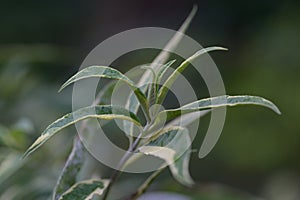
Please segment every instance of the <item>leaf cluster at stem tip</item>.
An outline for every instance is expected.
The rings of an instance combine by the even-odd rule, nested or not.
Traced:
[[[173,84],[181,73],[196,59],[200,56],[212,51],[228,49],[221,47],[210,47],[201,49],[179,64],[167,79],[162,83],[163,78],[169,68],[175,64],[177,60],[172,60],[168,61],[169,54],[178,44],[196,12],[197,8],[195,5],[192,11],[178,31],[166,46],[164,50],[156,57],[151,65],[142,67],[146,70],[137,84],[121,72],[108,66],[90,66],[81,70],[74,75],[63,84],[59,91],[73,83],[88,78],[103,78],[116,80],[128,85],[132,91],[124,107],[115,105],[105,104],[111,95],[116,82],[113,82],[103,88],[97,97],[93,105],[85,107],[65,115],[49,125],[29,148],[24,154],[24,158],[30,155],[61,130],[67,127],[83,120],[94,118],[102,120],[112,120],[116,119],[123,120],[124,130],[129,137],[130,143],[129,148],[127,152],[134,152],[139,154],[153,156],[164,161],[160,169],[152,174],[131,197],[131,199],[136,199],[143,194],[149,185],[153,180],[164,168],[169,167],[174,178],[180,183],[189,187],[195,184],[189,173],[189,165],[191,150],[191,141],[188,130],[186,126],[207,113],[214,108],[229,106],[248,105],[256,105],[268,108],[279,114],[281,114],[277,106],[270,101],[258,96],[245,95],[231,96],[227,95],[207,98],[192,102],[181,107],[173,109],[159,110],[159,107],[152,109],[152,105],[161,105],[164,101],[169,89]],[[126,153],[120,161],[117,169],[113,174],[110,179],[93,179],[89,180],[77,181],[76,176],[84,162],[84,148],[80,140],[76,137],[71,153],[54,190],[53,195],[53,200],[86,200],[90,199],[95,195],[103,195],[103,199],[107,199],[111,187],[118,176],[121,170],[140,157],[134,156],[130,157],[130,153]],[[144,126],[137,115],[139,107],[142,110],[146,120],[146,124]],[[134,137],[133,131],[133,127],[137,127],[140,132],[138,137]],[[81,130],[86,129],[87,123],[81,123]],[[141,136],[149,135],[148,139],[142,139]]]

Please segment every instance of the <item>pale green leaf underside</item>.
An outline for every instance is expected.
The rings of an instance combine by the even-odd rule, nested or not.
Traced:
[[[95,195],[102,195],[103,192],[106,188],[108,184],[108,180],[85,180],[87,181],[82,181],[77,183],[74,185],[63,194],[59,199],[60,200],[90,200]]]
[[[211,51],[222,50],[227,50],[226,48],[220,47],[207,47],[209,48],[205,48],[198,51],[190,57],[183,62],[181,64],[169,77],[160,89],[158,93],[157,101],[156,102],[157,104],[161,104],[165,98],[169,89],[178,77],[187,67],[193,60],[202,55]]]
[[[175,118],[183,114],[189,113],[197,111],[206,109],[213,108],[228,106],[249,105],[256,105],[263,106],[269,108],[278,114],[281,114],[279,110],[276,105],[275,105],[271,102],[261,97],[255,96],[244,95],[242,96],[233,96],[223,95],[225,96],[211,97],[213,98],[202,99],[186,105],[180,108],[175,109],[165,110],[158,114],[158,116],[156,120],[155,125],[160,123],[161,119],[162,118],[167,117],[167,121]]]
[[[139,148],[139,152],[140,152],[146,155],[151,155],[162,159],[168,164],[166,165],[171,165],[174,161],[174,160],[176,153],[175,151],[171,149],[166,147],[154,146],[143,146]]]
[[[132,113],[123,108],[118,106],[106,105],[101,105],[97,106],[93,106],[82,108],[66,115],[57,120],[48,126],[41,135],[29,148],[25,153],[24,158],[30,154],[38,148],[49,139],[58,132],[64,128],[77,122],[89,118],[96,118],[106,120],[118,119],[125,120],[132,122],[137,126],[141,126],[138,118]]]
[[[77,176],[84,162],[84,149],[83,145],[80,140],[79,137],[75,137],[72,150],[58,180],[55,188],[53,194],[53,198],[54,200],[58,200],[62,195],[65,192],[75,184],[77,180]]]
[[[150,142],[147,145],[140,148],[139,149],[140,152],[146,155],[151,155],[159,158],[164,160],[169,167],[172,174],[175,179],[179,182],[187,186],[191,186],[194,183],[189,173],[189,167],[190,153],[191,141],[187,129],[182,127],[174,126],[162,130],[157,136],[152,138]]]

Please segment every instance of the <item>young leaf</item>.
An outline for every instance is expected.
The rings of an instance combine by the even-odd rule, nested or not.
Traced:
[[[156,84],[160,84],[162,78],[165,73],[170,66],[174,63],[175,63],[176,60],[174,60],[176,59],[172,60],[165,64],[161,66],[162,67],[158,70],[156,79],[155,83],[156,81]]]
[[[103,192],[106,188],[108,184],[108,180],[85,180],[87,181],[82,181],[75,184],[60,197],[59,200],[90,200],[92,199],[94,195],[102,195]]]
[[[173,51],[177,46],[183,37],[186,31],[197,11],[197,7],[198,6],[194,5],[192,10],[179,29],[176,33],[168,42],[164,48],[159,54],[153,61],[151,65],[151,66],[155,72],[159,69],[159,64],[162,64],[166,62],[169,56],[170,52],[174,52]],[[150,82],[151,78],[150,73],[151,73],[148,69],[142,76],[137,85],[139,86],[143,86]],[[130,101],[135,98],[129,98],[127,102],[126,108],[128,108],[131,112],[136,113],[137,113],[139,106],[137,103]],[[143,87],[145,88],[141,89],[144,92],[146,92],[147,88],[148,87]],[[126,129],[130,130],[128,131],[132,130],[132,125]]]
[[[68,114],[57,120],[48,126],[41,135],[29,148],[25,153],[23,157],[26,157],[38,148],[59,131],[66,127],[75,123],[82,120],[89,118],[97,118],[105,120],[119,119],[133,122],[136,125],[140,127],[141,125],[136,115],[123,108],[118,106],[108,105],[102,105],[100,106],[93,106],[82,108],[74,112]]]
[[[146,65],[142,66],[143,69],[147,69],[147,70],[151,71],[152,75],[152,83],[149,83],[149,85],[147,85],[148,90],[148,94],[147,95],[149,107],[155,102],[154,90],[155,92],[156,90],[156,86],[155,82],[156,78],[157,77],[155,72],[151,66]]]
[[[151,155],[163,159],[167,163],[174,178],[179,182],[187,186],[191,186],[194,183],[189,173],[189,167],[191,140],[187,129],[182,127],[176,127],[174,126],[163,130],[158,134],[150,139],[150,142],[145,146],[139,148],[140,152],[146,155]]]
[[[131,93],[128,98],[128,101],[127,101],[125,106],[129,111],[133,113],[137,113],[137,111],[139,107],[138,101],[136,97],[136,96]],[[128,121],[123,121],[123,125],[124,131],[127,135],[131,136],[135,136],[134,133],[134,124],[133,124]],[[144,92],[147,87],[147,85],[145,85],[139,88]],[[132,140],[132,139],[133,138],[129,137],[130,140]],[[131,142],[133,141],[129,141]]]
[[[65,192],[75,184],[77,180],[77,174],[79,173],[82,166],[84,162],[84,149],[83,145],[80,140],[79,137],[75,137],[74,141],[73,148],[64,167],[62,172],[59,178],[53,193],[53,200],[58,200],[62,195]]]
[[[147,99],[145,95],[135,84],[135,83],[126,76],[117,70],[110,67],[102,66],[92,66],[85,68],[80,71],[73,76],[63,84],[59,91],[60,91],[69,85],[77,81],[84,79],[93,77],[104,78],[114,79],[122,81],[128,84],[133,91],[140,103],[147,118],[148,116],[149,118],[148,108],[148,104]]]
[[[158,93],[158,97],[156,103],[158,104],[162,104],[163,100],[164,100],[169,89],[180,74],[180,73],[184,71],[190,63],[191,62],[198,57],[208,52],[218,50],[227,50],[226,48],[220,47],[207,47],[209,48],[205,48],[198,51],[193,55],[184,61],[169,77],[160,89]]]
[[[167,120],[171,120],[181,115],[194,112],[211,108],[214,108],[227,106],[248,105],[256,105],[263,106],[269,108],[278,114],[281,114],[279,110],[276,105],[275,105],[271,102],[261,97],[255,96],[244,95],[242,96],[233,96],[223,95],[225,96],[221,96],[204,99],[196,101],[192,103],[186,105],[180,108],[175,109],[165,110],[159,113],[152,127],[152,131],[155,127],[159,127],[161,122],[165,118],[167,118]]]
[[[166,45],[162,51],[160,53],[154,60],[153,62],[152,62],[154,66],[153,67],[155,71],[159,68],[159,65],[156,64],[162,64],[166,62],[170,54],[171,51],[172,53],[182,39],[184,35],[184,34],[189,26],[198,9],[196,5],[194,5],[191,11],[188,16],[183,23],[176,33]],[[142,79],[147,77],[147,74],[146,74],[144,75],[143,75]]]
[[[148,85],[148,96],[149,106],[152,106],[156,101],[159,85],[164,74],[167,70],[176,60],[172,60],[167,63],[163,65],[162,65],[160,69],[158,69],[157,76],[153,69],[150,66],[150,69],[152,69],[154,78],[152,83]],[[151,114],[150,115],[151,117]]]

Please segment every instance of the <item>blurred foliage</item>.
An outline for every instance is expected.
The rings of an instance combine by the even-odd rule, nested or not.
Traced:
[[[199,188],[190,191],[176,184],[170,179],[163,181],[167,176],[162,175],[161,179],[154,183],[153,190],[167,190],[185,195],[192,195],[194,199],[215,200],[258,199],[253,196],[264,197],[271,200],[295,200],[300,198],[299,190],[300,162],[299,158],[300,145],[299,122],[300,101],[299,86],[300,60],[298,47],[300,42],[300,6],[298,1],[258,1],[244,2],[235,0],[225,1],[198,1],[199,11],[187,34],[191,36],[204,46],[218,44],[230,48],[229,53],[220,53],[211,55],[222,73],[228,95],[245,93],[267,97],[279,106],[283,114],[280,118],[264,108],[229,108],[227,115],[227,121],[220,140],[211,154],[207,157],[199,161],[196,154],[192,157],[192,174],[200,184]],[[45,127],[50,122],[67,112],[71,107],[71,89],[59,94],[56,89],[80,66],[80,62],[93,47],[105,38],[124,30],[144,26],[160,26],[177,29],[195,1],[172,1],[172,7],[168,1],[156,1],[146,2],[134,1],[130,3],[120,1],[114,2],[54,1],[44,2],[30,1],[18,3],[6,0],[1,2],[0,11],[1,30],[0,35],[0,190],[0,200],[47,199],[50,195],[71,147],[74,129],[69,127],[68,132],[53,139],[30,159],[23,161],[18,158]],[[98,167],[105,176],[110,170],[91,159],[85,170],[92,172]],[[144,176],[130,175],[132,178],[124,180],[127,187],[134,185]],[[205,129],[205,125],[195,140],[195,147],[200,147]],[[203,121],[204,125],[210,121],[208,116]]]

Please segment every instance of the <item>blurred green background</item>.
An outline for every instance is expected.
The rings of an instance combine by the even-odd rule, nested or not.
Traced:
[[[235,0],[223,1],[182,1],[178,0],[168,1],[68,1],[64,0],[42,1],[14,1],[2,0],[0,4],[0,129],[0,200],[39,199],[48,199],[70,150],[75,129],[69,128],[54,138],[31,157],[24,162],[18,158],[49,123],[65,113],[71,111],[72,95],[71,87],[61,93],[57,93],[58,88],[71,75],[76,72],[85,56],[100,42],[113,35],[125,30],[140,27],[153,26],[178,29],[195,2],[198,6],[198,12],[186,33],[204,46],[217,45],[228,47],[230,52],[221,52],[210,54],[221,71],[228,94],[250,94],[266,97],[278,105],[283,114],[278,116],[266,109],[249,106],[228,109],[226,122],[221,138],[210,155],[200,160],[195,153],[191,159],[191,174],[199,184],[199,188],[190,191],[174,182],[167,171],[154,184],[152,190],[169,191],[191,195],[194,199],[213,200],[261,199],[280,200],[300,200],[300,126],[299,121],[300,103],[300,57],[298,48],[300,43],[300,1],[272,1],[268,0],[240,1]],[[125,174],[122,180],[125,186],[133,188],[144,175]],[[203,137],[204,127],[195,141],[194,147],[198,149]],[[101,167],[105,177],[110,171],[95,161],[90,162]],[[130,58],[125,65],[131,66]]]

